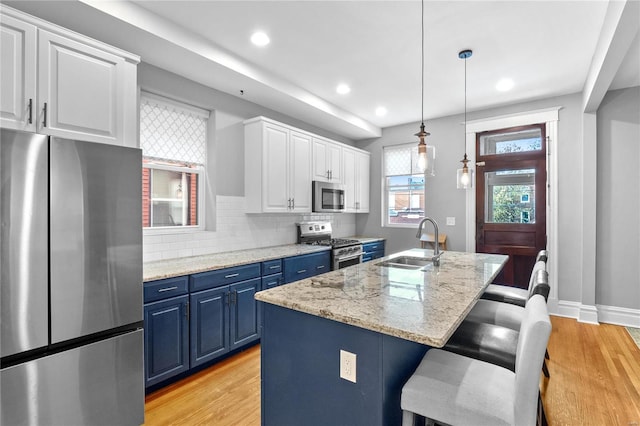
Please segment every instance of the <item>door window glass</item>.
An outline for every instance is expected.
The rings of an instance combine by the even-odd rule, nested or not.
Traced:
[[[529,128],[507,132],[495,133],[488,133],[480,136],[479,147],[481,156],[488,155],[496,155],[518,153],[542,150],[542,132],[540,127]]]
[[[519,169],[515,170],[508,170],[485,172],[484,176],[485,186],[485,223],[535,223],[536,216],[535,207],[535,169]]]

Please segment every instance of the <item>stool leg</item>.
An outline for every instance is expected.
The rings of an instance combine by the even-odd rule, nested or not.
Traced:
[[[539,392],[538,405],[538,415],[537,424],[541,426],[548,426],[548,423],[546,417],[543,404],[540,393]]]
[[[414,413],[411,412],[403,409],[402,426],[413,426],[414,424],[415,417]]]
[[[546,361],[543,361],[543,364],[542,369],[544,374],[546,378],[549,378],[550,376],[546,363]]]
[[[545,350],[545,357],[546,359],[550,359],[550,357],[548,351],[549,350]]]

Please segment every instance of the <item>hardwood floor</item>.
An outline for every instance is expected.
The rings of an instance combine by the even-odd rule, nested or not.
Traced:
[[[551,358],[547,363],[551,376],[548,380],[541,375],[542,396],[549,425],[609,425],[640,426],[640,351],[624,328],[607,324],[596,325],[584,324],[568,318],[552,317],[553,330],[548,347]],[[145,426],[168,425],[260,425],[260,347],[257,345],[208,369],[147,396],[145,408]]]

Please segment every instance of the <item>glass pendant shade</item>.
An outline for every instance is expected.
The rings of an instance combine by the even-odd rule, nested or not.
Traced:
[[[463,164],[463,168],[457,170],[457,189],[468,189],[472,188],[473,184],[473,170],[469,169],[467,165],[468,161],[466,153],[461,161]]]

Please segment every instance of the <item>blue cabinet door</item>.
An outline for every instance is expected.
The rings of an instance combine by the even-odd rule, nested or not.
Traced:
[[[284,269],[285,283],[288,283],[299,280],[330,271],[330,251],[324,251],[320,252],[286,258],[284,260]]]
[[[260,325],[259,322],[258,304],[254,298],[255,293],[260,290],[261,282],[260,278],[254,279],[230,285],[230,303],[229,307],[230,313],[230,349],[234,349],[238,347],[246,344],[259,338]]]
[[[191,344],[190,359],[192,368],[216,358],[229,351],[229,285],[190,294],[191,313],[190,318]]]
[[[188,296],[184,295],[144,305],[145,353],[145,386],[150,386],[172,377],[189,369],[189,333],[187,317],[188,307]]]

